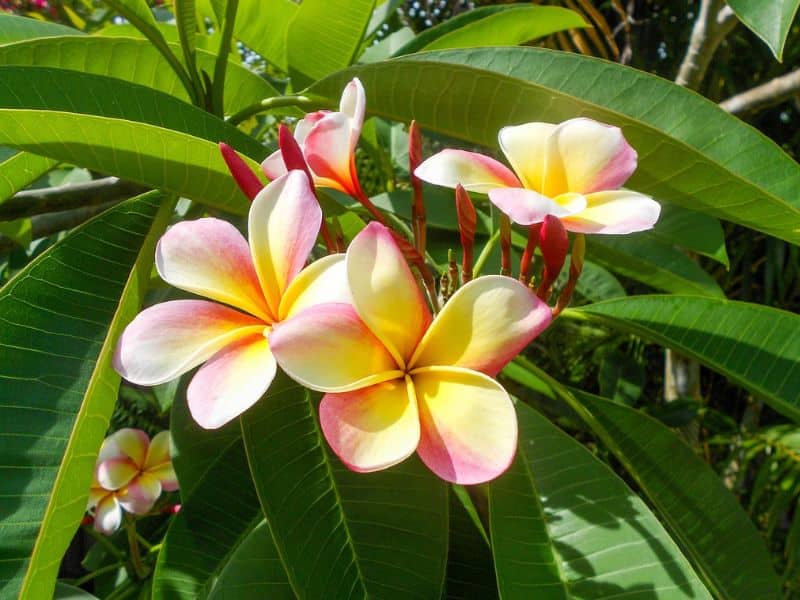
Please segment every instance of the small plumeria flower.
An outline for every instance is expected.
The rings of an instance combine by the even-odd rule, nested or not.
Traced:
[[[187,402],[194,420],[205,429],[218,428],[240,415],[266,392],[278,369],[267,339],[272,326],[313,303],[349,300],[342,254],[326,256],[303,269],[315,242],[323,215],[305,173],[295,169],[271,182],[255,196],[249,214],[249,243],[231,223],[210,217],[176,224],[160,239],[156,252],[156,267],[162,279],[174,286],[213,300],[177,300],[155,305],[141,312],[121,335],[114,357],[114,367],[125,379],[139,385],[156,385],[173,379],[203,363],[187,388]]]
[[[294,136],[302,150],[317,186],[336,189],[356,198],[363,197],[356,171],[355,160],[355,152],[364,119],[366,101],[364,89],[360,81],[356,78],[347,84],[340,99],[339,112],[319,111],[307,114],[296,126]],[[262,169],[268,178],[274,179],[286,173],[286,168],[280,149],[262,161]]]
[[[150,440],[146,433],[138,429],[126,428],[114,433],[104,440],[99,453],[89,497],[88,508],[94,510],[94,528],[102,533],[109,535],[116,531],[122,523],[122,510],[139,515],[149,512],[163,491],[174,491],[178,489],[178,483],[172,464],[169,445],[170,441],[169,431],[162,431]]]
[[[430,183],[454,188],[459,182],[466,190],[488,194],[490,200],[514,222],[523,225],[540,224],[548,214],[559,218],[566,230],[578,233],[607,234],[624,234],[651,229],[659,217],[660,205],[648,196],[620,188],[637,168],[637,154],[625,139],[620,129],[586,118],[576,118],[557,124],[534,122],[501,129],[498,136],[500,146],[514,171],[486,155],[448,148],[424,161],[414,172],[419,178]]]
[[[518,281],[498,275],[477,278],[459,289],[434,319],[391,231],[374,221],[355,237],[346,254],[346,269],[353,302],[318,304],[273,327],[269,340],[280,366],[300,384],[325,393],[320,406],[321,429],[331,448],[352,471],[364,472],[376,471],[397,464],[415,452],[436,475],[450,482],[473,484],[494,479],[510,465],[516,450],[517,428],[515,411],[508,393],[492,377],[551,322],[551,310]]]

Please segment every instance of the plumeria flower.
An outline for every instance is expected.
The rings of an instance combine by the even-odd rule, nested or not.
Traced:
[[[98,531],[109,535],[118,529],[122,522],[122,510],[139,515],[149,512],[163,491],[174,491],[178,489],[178,483],[172,464],[169,447],[170,439],[168,431],[162,431],[150,440],[146,433],[137,429],[125,428],[114,433],[104,440],[100,450],[91,488],[88,507],[95,510],[94,526]]]
[[[434,473],[447,481],[470,484],[488,481],[503,472],[513,459],[517,438],[516,415],[508,393],[492,377],[551,322],[551,310],[520,283],[505,276],[482,276],[459,289],[434,319],[389,229],[373,221],[354,238],[346,254],[346,268],[353,304],[330,303],[313,306],[274,326],[269,340],[280,365],[292,378],[309,388],[327,393],[319,405],[322,430],[332,449],[352,471],[374,472],[401,462],[415,451]]]
[[[652,228],[659,217],[660,205],[648,196],[620,188],[637,168],[637,154],[624,138],[620,129],[585,118],[576,118],[557,124],[533,122],[501,129],[498,136],[500,146],[514,171],[486,155],[448,148],[428,159],[414,171],[419,178],[434,184],[453,187],[460,183],[467,190],[488,194],[491,201],[513,221],[522,225],[540,223],[547,214],[560,218],[566,230],[581,233],[624,234]]]
[[[356,198],[364,196],[357,177],[355,162],[355,152],[364,119],[366,101],[364,89],[360,81],[355,77],[345,88],[340,99],[339,112],[324,111],[310,113],[297,123],[294,136],[302,150],[317,186],[334,188]],[[280,149],[262,161],[262,169],[268,178],[274,179],[287,172]]]
[[[140,385],[156,385],[173,379],[203,363],[187,388],[187,402],[194,420],[204,428],[218,428],[244,412],[264,394],[276,375],[276,363],[266,339],[273,325],[319,300],[349,301],[342,254],[327,256],[304,269],[320,228],[322,214],[306,175],[295,169],[264,187],[254,199],[249,214],[249,244],[234,226],[220,219],[207,218],[175,224],[159,241],[156,252],[156,267],[161,277],[171,285],[213,300],[177,300],[155,305],[141,312],[121,335],[114,357],[114,367],[125,379]]]

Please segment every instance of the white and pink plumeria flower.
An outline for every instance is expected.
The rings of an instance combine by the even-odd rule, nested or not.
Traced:
[[[363,196],[357,176],[355,164],[355,152],[364,119],[366,101],[364,89],[360,81],[356,78],[348,83],[344,89],[340,100],[339,111],[319,111],[307,114],[296,126],[294,136],[303,153],[317,186],[333,188],[356,198]],[[280,149],[266,158],[262,163],[262,169],[268,178],[274,179],[286,173],[286,168]]]
[[[104,440],[99,453],[89,497],[88,508],[94,510],[94,528],[108,536],[120,527],[123,517],[123,510],[133,514],[142,515],[150,511],[163,491],[174,491],[178,489],[178,483],[171,461],[169,431],[158,432],[151,441],[145,432],[137,429],[125,428],[114,433]]]
[[[558,217],[569,232],[596,234],[624,234],[651,229],[659,217],[660,205],[649,196],[620,188],[637,168],[637,154],[625,139],[620,129],[586,118],[576,118],[557,124],[535,122],[501,128],[498,137],[500,146],[514,171],[494,159],[477,153],[447,148],[425,161],[414,171],[417,177],[432,184],[453,187],[460,183],[466,190],[488,194],[490,200],[514,222],[523,225],[541,223],[547,214]]]
[[[136,384],[150,386],[167,382],[202,364],[187,388],[187,402],[194,420],[206,429],[218,428],[240,415],[266,392],[278,369],[267,338],[274,325],[316,302],[349,301],[342,254],[326,256],[304,269],[319,232],[322,214],[305,172],[293,170],[270,183],[255,196],[249,214],[249,243],[231,223],[210,217],[176,224],[159,241],[156,252],[156,267],[163,280],[177,288],[209,298],[170,301],[152,306],[140,313],[122,333],[114,357],[114,367],[124,378]]]
[[[453,483],[474,484],[498,477],[512,462],[517,443],[516,415],[509,395],[492,377],[551,322],[551,310],[517,280],[502,276],[483,276],[461,287],[434,318],[390,230],[373,221],[353,239],[346,256],[346,270],[353,303],[328,303],[313,306],[274,326],[269,341],[282,369],[304,386],[326,393],[320,404],[321,429],[333,450],[352,471],[371,472],[397,464],[416,451],[424,463],[438,476]]]

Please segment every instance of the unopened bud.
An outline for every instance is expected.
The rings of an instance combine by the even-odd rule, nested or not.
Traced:
[[[544,269],[541,282],[536,293],[542,299],[546,301],[549,296],[550,288],[560,272],[565,261],[569,245],[568,235],[560,219],[552,215],[547,215],[542,222],[539,234],[539,243],[544,261]]]
[[[500,230],[501,265],[501,274],[507,276],[511,275],[511,223],[509,218],[506,214],[501,214],[499,222]]]
[[[472,279],[473,258],[474,250],[474,243],[477,220],[475,209],[468,192],[459,183],[456,187],[456,205],[459,231],[462,250],[462,283],[466,283]]]
[[[573,242],[569,274],[569,278],[559,298],[556,306],[553,312],[556,317],[569,303],[583,268],[585,251],[585,238],[583,234],[577,234]]]
[[[231,174],[239,187],[246,196],[252,201],[262,189],[263,185],[258,177],[248,166],[235,150],[223,142],[219,142],[219,147],[222,155]]]
[[[426,247],[426,213],[424,201],[422,181],[413,173],[422,161],[422,146],[421,135],[416,121],[412,121],[409,127],[409,141],[408,148],[410,181],[413,193],[412,214],[412,229],[415,241],[415,245],[419,253],[424,255]]]

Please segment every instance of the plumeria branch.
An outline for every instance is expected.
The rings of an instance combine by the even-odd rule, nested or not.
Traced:
[[[276,96],[264,99],[259,102],[244,108],[227,119],[230,124],[237,125],[251,117],[263,112],[267,112],[278,108],[291,107],[296,107],[308,112],[331,104],[328,99],[318,96],[292,95],[286,96]]]
[[[763,84],[729,98],[719,104],[720,108],[735,115],[739,115],[758,111],[779,103],[795,95],[800,93],[800,68],[787,74],[775,78]]]
[[[702,0],[698,17],[694,24],[686,54],[680,66],[675,82],[680,85],[693,89],[697,89],[703,80],[709,65],[717,48],[738,22],[734,12],[725,4],[724,0]]]

